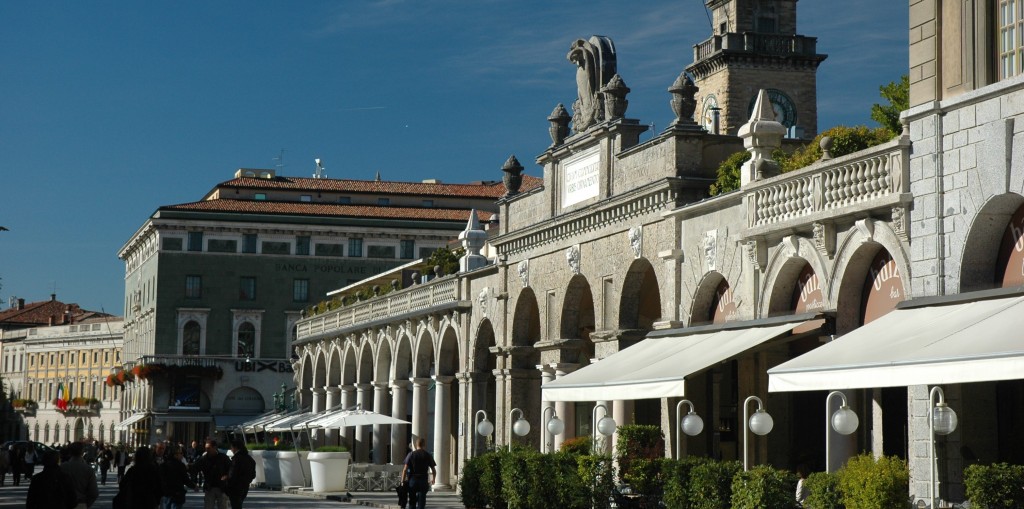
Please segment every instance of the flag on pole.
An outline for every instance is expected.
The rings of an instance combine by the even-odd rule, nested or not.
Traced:
[[[59,383],[57,391],[56,406],[59,410],[66,410],[67,405],[67,401],[65,388],[63,382]]]

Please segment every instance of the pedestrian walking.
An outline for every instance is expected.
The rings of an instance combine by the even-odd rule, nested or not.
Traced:
[[[13,479],[13,486],[19,486],[24,470],[24,449],[19,445],[12,445],[10,449],[10,462]]]
[[[229,501],[224,491],[225,480],[230,471],[231,461],[226,455],[219,453],[215,439],[208,439],[205,443],[205,453],[195,462],[195,468],[203,474],[204,509],[228,509]]]
[[[10,454],[8,448],[4,447],[0,447],[0,486],[3,486],[5,482],[7,473],[10,467]]]
[[[38,460],[36,448],[34,442],[28,442],[27,446],[24,453],[23,458],[24,471],[27,478],[31,478],[33,476],[35,468],[35,464]]]
[[[106,484],[107,476],[113,460],[113,454],[109,448],[102,445],[98,455],[99,456],[98,460],[100,471],[100,482],[103,486]]]
[[[118,445],[117,450],[114,455],[114,463],[117,469],[117,482],[120,484],[123,479],[127,465],[131,464],[131,459],[129,454],[123,445]]]
[[[231,466],[228,474],[225,478],[225,490],[230,501],[231,509],[242,509],[243,503],[248,493],[250,484],[256,478],[256,468],[255,461],[249,454],[245,444],[240,440],[236,439],[231,441],[231,448],[233,455],[231,459]]]
[[[60,465],[61,470],[71,479],[75,494],[75,509],[89,509],[99,496],[95,471],[84,459],[84,444],[80,442],[75,442],[67,446],[69,458],[66,462]]]
[[[430,453],[425,450],[426,440],[419,436],[416,440],[416,449],[407,455],[404,461],[402,476],[403,483],[407,479],[409,483],[409,503],[411,509],[424,509],[430,485],[436,478],[436,464]],[[428,480],[428,470],[431,472]]]
[[[186,487],[193,489],[198,489],[191,477],[183,460],[183,451],[180,446],[170,445],[165,453],[165,461],[159,466],[162,488],[163,490],[161,504],[162,509],[182,509],[186,499]]]
[[[31,478],[26,501],[26,509],[73,509],[76,505],[75,489],[69,476],[59,467],[59,453],[53,449],[43,453],[42,459],[43,470],[38,474]]]
[[[159,505],[162,495],[160,474],[153,459],[152,452],[148,447],[142,446],[136,449],[131,467],[124,475],[119,484],[119,490],[113,501],[113,509],[154,509]]]

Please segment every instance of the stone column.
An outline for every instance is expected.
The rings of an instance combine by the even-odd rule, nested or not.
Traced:
[[[326,410],[332,410],[340,404],[341,387],[325,387],[326,397]],[[325,437],[325,444],[330,445],[338,445],[338,429],[326,429],[324,433]]]
[[[312,398],[311,412],[315,413],[322,412],[325,407],[325,389],[317,387],[318,388],[311,388]],[[309,437],[311,447],[312,446],[318,446],[322,444],[323,437],[320,430],[312,430]]]
[[[355,446],[353,457],[353,461],[357,463],[368,463],[370,458],[369,450],[372,445],[369,439],[368,433],[369,429],[365,426],[357,426],[354,428]],[[357,395],[356,397],[358,406],[363,409],[372,408],[373,385],[368,383],[356,384]]]
[[[435,482],[433,486],[433,491],[446,491],[451,489],[449,482],[449,469],[451,462],[450,453],[451,415],[451,399],[450,394],[451,384],[454,380],[453,376],[438,375],[433,377],[435,381],[434,443],[433,450],[434,459],[437,464]]]
[[[399,419],[405,420],[408,414],[408,388],[411,383],[407,380],[393,380],[391,383],[393,395],[391,400],[392,406],[391,415]],[[405,458],[409,444],[407,438],[408,424],[391,425],[391,463],[397,465],[402,464]]]
[[[566,423],[565,431],[562,435],[554,437],[554,449],[559,450],[564,441],[575,436],[575,406],[573,402],[561,401],[555,403],[555,409],[561,419]],[[554,370],[556,380],[574,371],[579,366],[575,364],[559,363],[554,363],[550,365]]]
[[[383,425],[379,424],[372,427],[372,440],[373,462],[376,464],[384,464],[389,456],[387,449],[391,442],[386,438],[390,436],[390,425]],[[389,383],[385,382],[373,382],[374,392],[373,411],[379,414],[387,415],[390,406],[388,398]]]
[[[412,404],[412,437],[413,441],[421,437],[427,439],[427,434],[429,429],[428,416],[428,404],[427,400],[428,388],[433,379],[427,378],[413,378],[409,380],[413,383]]]
[[[495,416],[489,416],[495,427],[493,438],[493,443],[496,448],[502,445],[508,445],[503,442],[507,436],[503,431],[505,428],[505,422],[508,412],[512,410],[509,404],[509,394],[507,390],[507,385],[506,370],[500,369],[495,369],[492,373],[495,378]]]
[[[354,407],[356,403],[356,390],[354,385],[345,385],[340,386],[341,398],[341,406],[346,409]],[[340,428],[340,438],[344,446],[348,447],[354,458],[355,446],[353,437],[352,428]]]
[[[552,402],[542,399],[539,410],[540,422],[540,429],[541,445],[540,449],[541,453],[553,451],[553,437],[548,436],[546,419],[551,418],[547,410],[549,408],[555,409],[555,405]],[[555,374],[552,367],[544,365],[536,365],[537,369],[541,372],[542,383],[542,387],[555,379]]]
[[[631,424],[630,420],[633,413],[633,401],[625,400],[617,400],[612,402],[610,409],[612,413],[612,418],[615,420],[617,427],[626,424]],[[611,441],[611,448],[613,456],[617,455],[617,446],[618,430],[609,438]]]

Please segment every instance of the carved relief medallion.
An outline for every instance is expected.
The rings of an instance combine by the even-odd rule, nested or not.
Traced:
[[[518,275],[524,288],[529,287],[529,259],[523,260],[517,264]]]
[[[580,257],[581,257],[579,245],[570,246],[566,251],[566,257],[569,268],[572,274],[576,275],[580,274]]]
[[[717,230],[710,230],[705,233],[702,242],[702,247],[707,268],[707,271],[712,271],[716,270],[717,249]]]
[[[631,228],[628,232],[629,243],[635,258],[640,258],[642,249],[642,225],[638,225]]]

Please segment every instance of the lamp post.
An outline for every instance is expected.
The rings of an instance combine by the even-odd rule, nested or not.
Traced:
[[[611,436],[615,431],[617,425],[614,419],[608,415],[610,413],[607,407],[602,404],[595,404],[592,414],[592,422],[594,422],[593,441],[592,447],[595,452],[597,451],[598,437],[598,433],[605,436]],[[604,417],[599,421],[597,421],[597,411],[599,408],[604,409],[605,413]]]
[[[485,438],[489,437],[494,431],[494,425],[488,420],[486,412],[481,409],[476,412],[474,419],[476,426],[475,426],[477,434]],[[483,416],[483,420],[477,420],[481,415]]]
[[[936,508],[936,499],[937,491],[935,445],[935,434],[947,435],[953,432],[957,426],[957,414],[944,402],[944,393],[940,386],[935,386],[930,390],[929,397],[930,461],[930,488],[931,508]],[[932,405],[937,393],[939,400]]]
[[[512,443],[512,436],[513,432],[519,436],[526,436],[530,431],[530,426],[529,421],[525,420],[523,411],[519,408],[515,408],[510,411],[509,420],[512,424],[509,429],[508,444],[509,451],[511,451]],[[513,421],[513,416],[517,411],[521,417],[517,420]]]
[[[848,435],[854,432],[857,428],[859,424],[859,419],[856,413],[849,408],[845,394],[839,391],[833,391],[828,394],[826,401],[825,415],[826,421],[826,472],[832,472],[830,462],[831,456],[830,452],[831,448],[831,432],[829,426],[842,435]],[[838,396],[842,399],[842,403],[839,409],[830,415],[831,402],[834,396]]]
[[[749,454],[748,452],[750,439],[748,431],[752,431],[756,435],[763,436],[769,433],[773,427],[773,419],[767,412],[764,407],[762,400],[756,396],[749,396],[744,402],[743,406],[744,414],[744,443],[743,447],[744,463],[744,471],[749,471]],[[749,403],[756,400],[758,407],[753,416],[749,416]]]
[[[703,419],[695,413],[694,406],[689,400],[683,399],[677,404],[676,411],[676,425],[686,436],[695,436],[701,433],[704,426]],[[682,436],[676,442],[676,460],[681,459],[681,448]],[[689,411],[685,417],[681,417],[681,408],[683,404],[689,405]]]
[[[553,452],[554,444],[554,436],[563,434],[565,427],[565,423],[558,417],[554,407],[545,407],[542,418],[545,424],[544,429],[544,447],[547,451],[546,452]],[[550,418],[546,417],[549,409],[552,414]],[[550,442],[547,440],[550,438]]]

